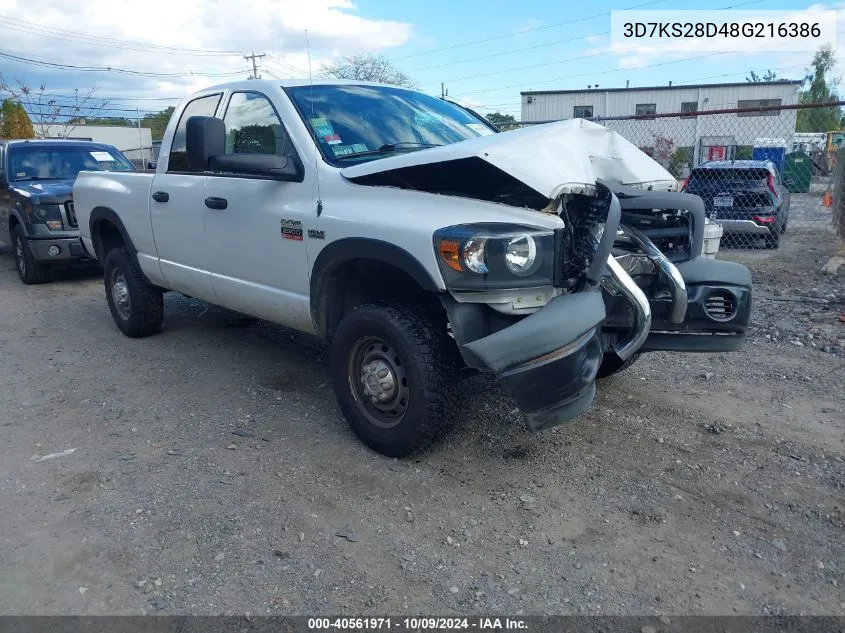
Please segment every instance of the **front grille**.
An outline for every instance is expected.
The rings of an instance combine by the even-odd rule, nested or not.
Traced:
[[[74,227],[74,228],[78,226],[77,219],[75,212],[75,209],[73,201],[70,201],[65,204],[66,213],[69,226]]]
[[[723,322],[731,320],[736,315],[737,307],[737,302],[736,298],[731,292],[723,290],[716,290],[709,293],[706,298],[704,308],[706,314],[713,320]]]

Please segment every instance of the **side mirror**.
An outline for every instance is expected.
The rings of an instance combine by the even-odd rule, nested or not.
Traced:
[[[235,153],[225,154],[225,123],[219,118],[194,116],[189,118],[186,124],[186,157],[189,168],[196,171],[212,171],[270,178],[281,181],[302,182],[304,178],[304,168],[298,156],[282,156],[270,154]]]
[[[206,171],[209,167],[209,161],[211,157],[225,154],[225,125],[223,120],[212,117],[198,116],[191,116],[186,123],[186,161],[189,168],[194,171]]]

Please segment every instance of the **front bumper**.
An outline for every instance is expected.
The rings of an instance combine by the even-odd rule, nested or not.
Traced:
[[[86,259],[86,256],[81,244],[79,237],[71,238],[29,238],[29,245],[30,250],[37,261],[45,263],[72,263],[76,261]]]
[[[531,430],[537,430],[559,424],[580,414],[589,406],[595,394],[595,379],[602,356],[599,327],[605,316],[604,304],[600,292],[583,292],[558,296],[537,312],[502,330],[463,345],[461,351],[470,360],[472,365],[493,371],[511,391]]]

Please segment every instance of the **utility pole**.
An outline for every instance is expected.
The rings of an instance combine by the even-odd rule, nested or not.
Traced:
[[[441,82],[441,99],[445,99],[445,98],[448,94],[448,90],[445,89],[445,83]]]
[[[146,169],[145,150],[143,143],[142,131],[141,124],[141,120],[139,106],[136,106],[137,123],[139,135],[139,146],[141,155],[142,169]]]
[[[249,77],[249,79],[259,79],[258,70],[256,60],[260,59],[266,56],[265,54],[256,55],[254,52],[248,56],[244,56],[245,60],[251,61],[252,65],[252,76]]]

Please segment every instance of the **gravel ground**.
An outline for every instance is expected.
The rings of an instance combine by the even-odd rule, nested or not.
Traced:
[[[9,248],[0,252],[0,348],[3,372],[0,400],[0,614],[270,613],[275,614],[423,613],[602,614],[845,614],[845,490],[845,342],[843,272],[836,278],[818,272],[837,246],[829,234],[791,231],[779,251],[725,251],[719,256],[751,265],[756,281],[753,327],[745,350],[727,355],[650,354],[627,372],[601,382],[597,399],[584,416],[551,431],[528,435],[510,399],[484,377],[466,380],[464,410],[448,438],[414,461],[395,461],[376,455],[357,442],[340,416],[328,381],[325,350],[314,340],[265,323],[255,323],[193,300],[167,296],[164,332],[146,340],[125,339],[111,322],[98,273],[77,273],[47,286],[25,287],[18,282]],[[32,458],[69,449],[75,452],[42,462]]]

